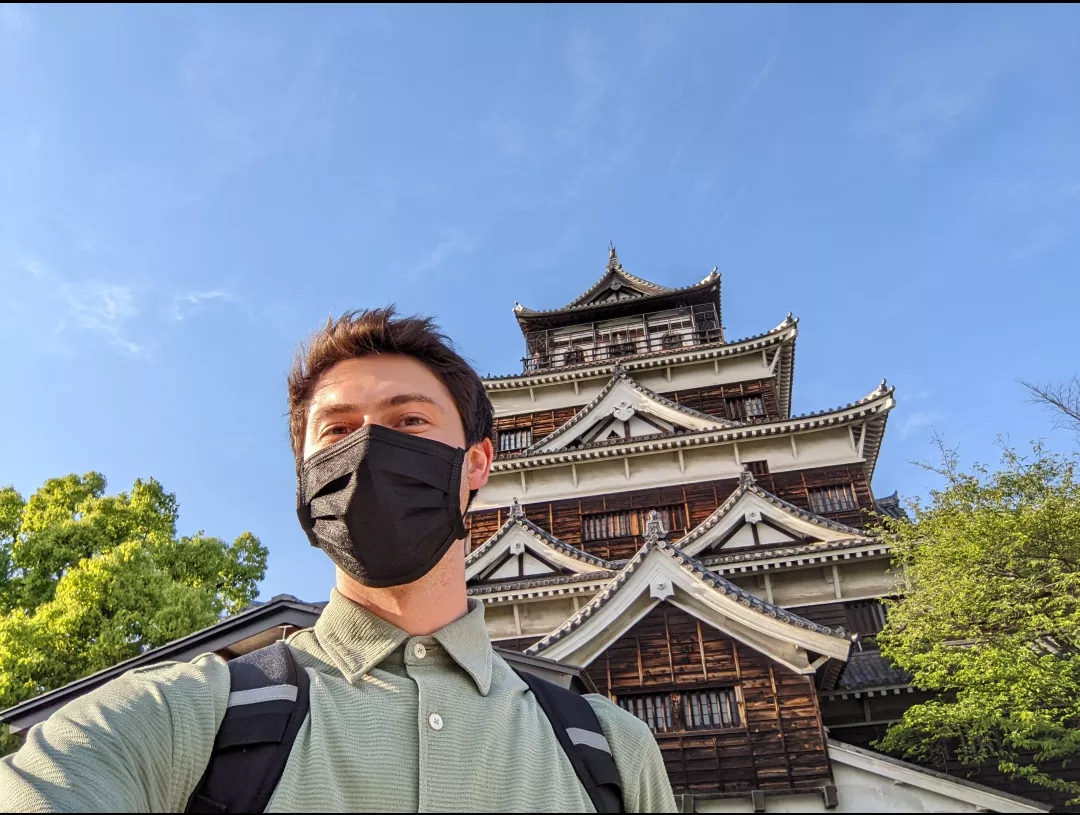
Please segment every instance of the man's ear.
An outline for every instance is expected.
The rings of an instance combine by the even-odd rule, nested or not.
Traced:
[[[468,491],[476,491],[482,488],[487,483],[494,457],[493,445],[490,439],[483,440],[469,448],[466,454],[466,458],[468,478]]]

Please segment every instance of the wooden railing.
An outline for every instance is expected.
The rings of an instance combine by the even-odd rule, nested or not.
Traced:
[[[591,363],[598,363],[651,352],[670,351],[692,346],[721,341],[721,329],[714,328],[692,331],[674,332],[612,342],[573,346],[545,352],[538,352],[522,359],[524,374],[552,368]]]

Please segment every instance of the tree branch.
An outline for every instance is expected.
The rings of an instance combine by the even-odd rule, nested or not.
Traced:
[[[1058,383],[1039,384],[1021,380],[1021,384],[1028,390],[1031,403],[1039,404],[1051,410],[1055,415],[1055,426],[1073,429],[1080,432],[1080,377],[1074,375],[1071,379]]]

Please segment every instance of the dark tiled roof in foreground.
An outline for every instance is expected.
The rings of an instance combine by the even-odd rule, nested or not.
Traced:
[[[877,650],[858,651],[854,650],[841,675],[836,688],[839,691],[851,691],[863,689],[910,684],[911,678],[907,673],[891,663]]]

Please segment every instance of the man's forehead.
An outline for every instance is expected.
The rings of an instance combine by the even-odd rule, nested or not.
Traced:
[[[396,355],[375,355],[368,357],[339,362],[320,376],[313,390],[309,411],[334,402],[357,404],[374,407],[375,403],[405,394],[417,394],[425,396],[445,407],[453,404],[451,396],[441,381],[422,363],[409,357]]]

